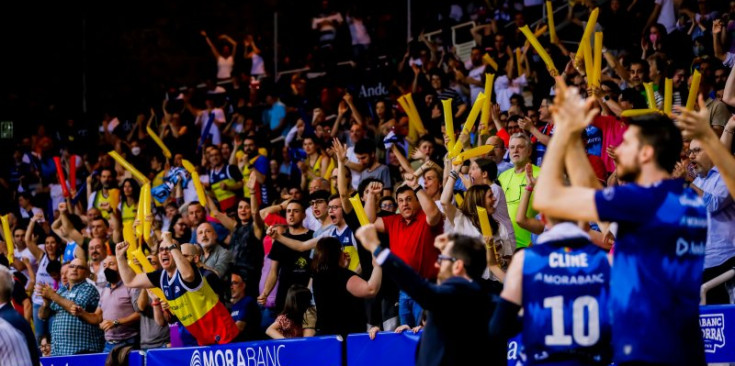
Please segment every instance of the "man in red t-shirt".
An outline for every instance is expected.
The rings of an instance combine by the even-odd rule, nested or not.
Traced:
[[[389,234],[390,250],[423,277],[430,280],[435,280],[438,271],[435,265],[439,252],[433,245],[435,237],[442,233],[442,215],[435,203],[423,190],[419,184],[416,176],[409,174],[406,178],[406,182],[395,191],[400,214],[376,218],[376,199],[366,198],[365,210],[368,217],[374,223],[377,231]],[[408,325],[414,327],[420,324],[421,316],[423,309],[402,291],[399,298],[399,317],[402,325]],[[378,183],[375,190],[372,183],[366,193],[371,196],[380,194]]]

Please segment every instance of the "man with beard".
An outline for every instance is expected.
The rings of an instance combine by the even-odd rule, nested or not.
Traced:
[[[690,144],[689,151],[687,152],[697,176],[690,186],[703,198],[708,214],[708,230],[705,251],[703,281],[706,282],[733,268],[735,264],[735,203],[730,195],[717,167],[715,167],[707,152],[703,150],[702,141],[694,138]],[[731,300],[724,283],[707,291],[707,305],[720,304],[729,304]]]
[[[482,275],[487,265],[485,253],[486,249],[482,242],[473,238],[456,234],[443,234],[435,238],[433,246],[442,252],[433,264],[438,270],[438,284],[434,284],[413,270],[389,249],[382,248],[378,239],[376,227],[370,224],[359,229],[356,235],[367,250],[373,253],[376,263],[382,267],[385,276],[394,280],[398,286],[427,311],[427,321],[416,352],[416,365],[451,365],[476,364],[478,360],[482,360],[487,364],[506,364],[507,347],[504,341],[489,338],[488,324],[495,307],[490,293],[482,284]]]
[[[206,222],[199,225],[196,232],[197,238],[197,242],[202,248],[201,260],[203,267],[212,271],[221,279],[228,275],[233,262],[232,253],[217,243],[217,235],[213,226]]]
[[[138,343],[140,314],[133,300],[138,296],[138,290],[129,288],[123,285],[119,275],[117,263],[114,256],[107,256],[103,262],[104,272],[108,283],[101,293],[99,306],[93,314],[95,323],[105,332],[105,344],[103,352],[109,352],[118,345],[131,345],[136,348]]]
[[[518,248],[523,248],[531,245],[531,233],[517,225],[516,216],[522,195],[523,190],[527,188],[528,184],[525,171],[526,164],[530,162],[532,150],[532,144],[529,138],[524,133],[517,133],[511,136],[509,144],[509,150],[510,158],[513,168],[507,170],[498,176],[498,180],[503,189],[508,207],[508,212],[512,222],[516,240],[516,244]],[[526,217],[534,217],[537,213],[532,209],[533,195],[529,204],[529,208]],[[539,167],[532,164],[533,174],[534,177],[538,177]]]
[[[310,260],[308,253],[294,251],[279,241],[275,241],[268,256],[272,262],[263,290],[256,300],[261,305],[265,305],[268,296],[273,289],[277,279],[279,283],[276,298],[275,310],[278,314],[283,309],[288,289],[295,284],[306,286],[310,278],[309,266]],[[283,236],[299,241],[306,241],[313,237],[313,232],[302,225],[305,218],[305,206],[301,201],[291,200],[286,207],[286,218],[288,229]]]
[[[93,277],[94,282],[97,289],[101,294],[108,285],[106,277],[105,267],[103,261],[107,256],[101,240],[97,238],[94,238],[89,241],[88,253],[89,252],[88,258],[89,270]]]
[[[178,244],[172,241],[170,233],[165,232],[159,248],[158,256],[162,269],[149,273],[141,273],[136,275],[127,263],[126,251],[130,245],[126,242],[117,243],[117,259],[120,276],[127,287],[144,289],[156,287],[161,288],[171,311],[194,337],[200,345],[227,344],[234,340],[239,331],[224,305],[220,302],[218,297],[200,271],[185,259]]]
[[[599,190],[578,186],[565,186],[563,179],[564,161],[567,154],[580,154],[581,145],[572,143],[599,111],[591,109],[595,99],[582,100],[576,88],[567,88],[562,78],[557,78],[558,89],[553,117],[557,129],[547,151],[544,165],[536,186],[535,207],[546,215],[564,220],[591,222],[610,221],[618,224],[610,286],[610,313],[614,320],[612,327],[613,361],[618,365],[649,363],[654,364],[705,365],[703,341],[699,327],[699,295],[707,234],[707,212],[703,200],[680,179],[671,179],[671,174],[679,158],[682,142],[681,134],[668,117],[657,113],[631,119],[620,146],[615,149],[617,172],[620,179],[633,183]],[[575,164],[587,164],[583,160]]]
[[[110,207],[116,207],[119,202],[120,193],[118,188],[116,186],[116,175],[114,169],[110,168],[101,168],[99,176],[99,180],[101,187],[99,190],[93,190],[92,186],[95,176],[95,174],[90,175],[87,179],[87,201],[88,203],[87,210],[93,208],[101,209],[101,208],[105,202]],[[102,217],[109,220],[109,211],[105,210],[101,210]]]

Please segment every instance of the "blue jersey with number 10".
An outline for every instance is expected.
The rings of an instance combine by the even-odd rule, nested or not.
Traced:
[[[610,266],[605,252],[583,237],[575,237],[526,248],[523,269],[523,344],[529,365],[550,363],[556,365],[608,365],[610,360],[610,324],[607,309],[609,289],[608,284],[610,272]]]

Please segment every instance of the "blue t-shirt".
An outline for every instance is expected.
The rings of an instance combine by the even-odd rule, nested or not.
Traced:
[[[583,139],[585,143],[585,148],[588,155],[593,155],[601,157],[602,151],[602,130],[597,127],[592,125],[588,125],[583,132]]]
[[[246,296],[234,304],[232,306],[230,314],[235,322],[242,321],[246,323],[245,330],[240,335],[242,340],[252,340],[257,339],[260,330],[261,316],[256,300],[251,296]]]
[[[610,344],[611,328],[608,310],[610,266],[605,252],[583,237],[576,237],[529,247],[525,251],[523,270],[523,301],[524,315],[523,342],[524,352],[528,357],[527,365],[558,361],[553,365],[609,365],[611,356]]]
[[[639,361],[679,365],[695,365],[704,364],[704,353],[702,336],[699,324],[699,293],[701,284],[707,231],[707,213],[702,199],[691,189],[685,187],[682,179],[663,180],[649,188],[632,184],[604,189],[596,193],[595,200],[600,221],[617,222],[619,226],[615,246],[615,252],[610,284],[611,292],[610,307],[613,324],[613,349],[615,362]]]

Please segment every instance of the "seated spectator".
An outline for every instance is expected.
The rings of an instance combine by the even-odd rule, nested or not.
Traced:
[[[255,297],[246,295],[246,283],[241,275],[237,273],[232,273],[230,282],[231,300],[232,306],[230,314],[235,322],[240,332],[237,340],[244,341],[260,339],[262,334],[260,330],[261,315]]]

